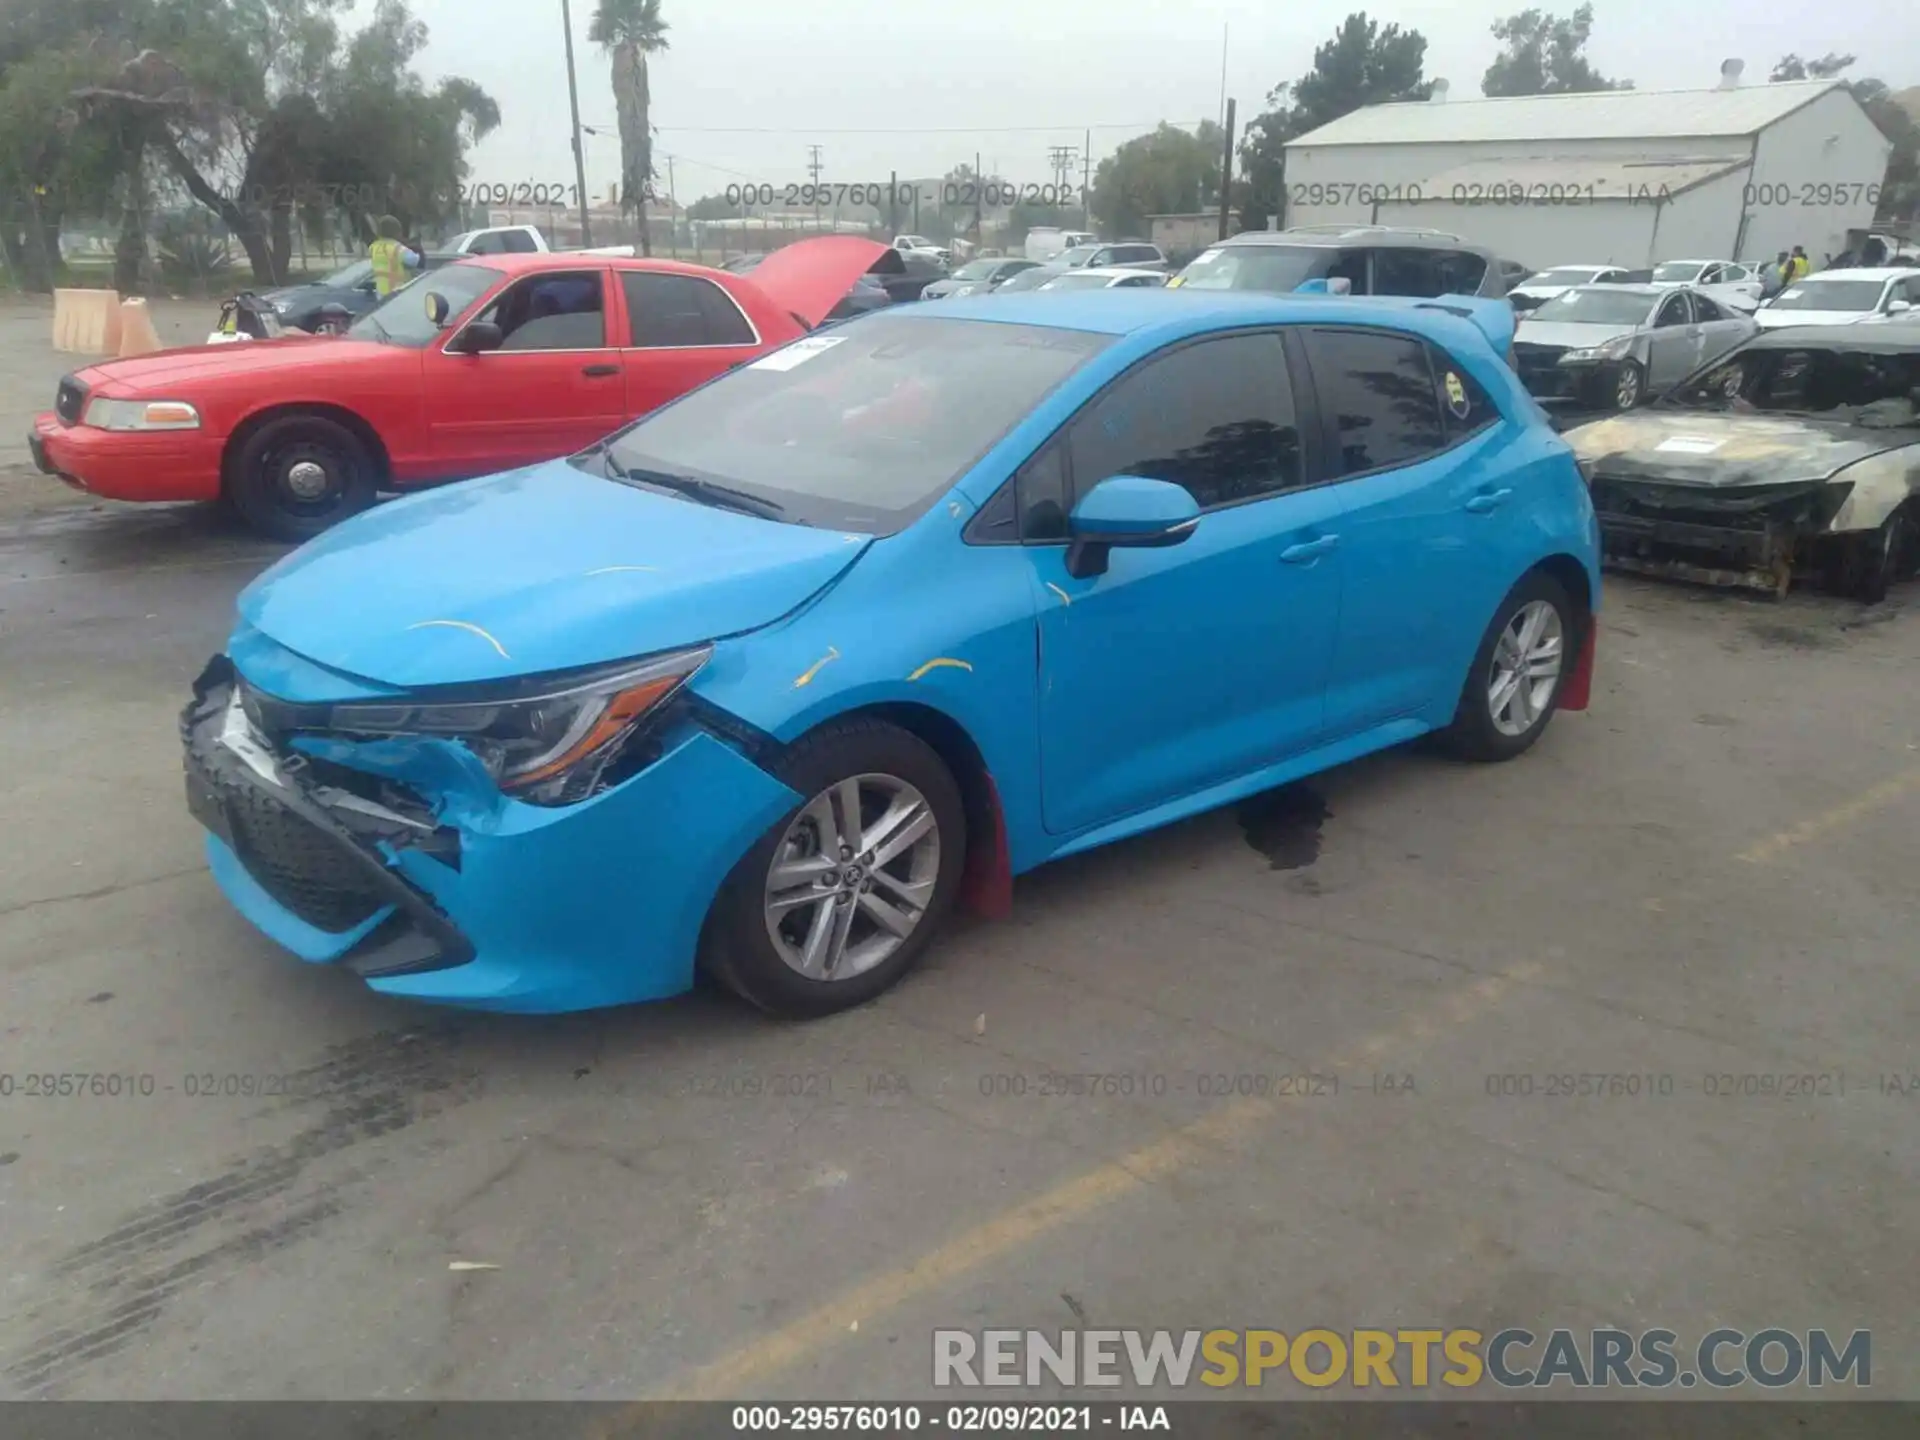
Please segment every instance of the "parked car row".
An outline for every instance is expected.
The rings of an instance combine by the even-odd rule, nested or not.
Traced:
[[[1374,228],[1238,236],[1181,272],[982,257],[965,293],[907,306],[881,300],[914,253],[847,236],[804,241],[727,271],[620,257],[521,254],[452,263],[369,313],[343,338],[302,337],[101,364],[68,377],[33,437],[40,464],[90,487],[187,482],[303,545],[254,582],[181,720],[189,797],[215,878],[240,913],[287,950],[394,995],[497,1010],[566,1011],[678,995],[701,971],[768,1011],[821,1015],[873,998],[911,969],[955,905],[1004,914],[1013,875],[1431,732],[1478,760],[1513,759],[1591,691],[1602,561],[1779,590],[1808,572],[1870,600],[1913,569],[1920,466],[1920,347],[1892,325],[1766,329],[1687,280],[1569,284],[1523,316],[1503,298],[1513,266],[1455,236]],[[1533,395],[1550,387],[1597,394],[1630,413],[1557,435]],[[375,489],[474,475],[361,514]],[[1205,299],[1061,293],[1173,288]],[[877,312],[832,319],[859,292]]]

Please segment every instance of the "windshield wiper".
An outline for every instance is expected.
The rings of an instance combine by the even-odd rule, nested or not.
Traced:
[[[692,476],[625,466],[615,459],[610,446],[603,450],[603,462],[608,475],[624,483],[657,488],[711,505],[771,519],[784,518],[786,508],[778,503],[725,484]]]

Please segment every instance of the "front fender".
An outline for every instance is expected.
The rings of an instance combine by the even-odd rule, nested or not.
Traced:
[[[1031,562],[1018,547],[967,547],[953,538],[952,550],[937,544],[938,563],[902,536],[880,543],[819,602],[778,625],[721,642],[691,687],[698,695],[786,744],[840,717],[882,706],[915,706],[936,712],[964,730],[979,751],[1001,799],[1014,870],[1026,869],[1043,849],[1039,812],[1036,589]]]
[[[1839,470],[1832,478],[1832,483],[1853,485],[1829,528],[1831,533],[1877,530],[1897,508],[1920,492],[1920,444],[1867,457]]]

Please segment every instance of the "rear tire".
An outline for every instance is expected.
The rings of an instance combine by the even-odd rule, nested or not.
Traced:
[[[1446,748],[1461,758],[1482,762],[1511,760],[1530,748],[1544,731],[1558,707],[1568,674],[1580,651],[1588,618],[1574,606],[1564,587],[1544,570],[1528,574],[1502,601],[1477,648],[1453,720],[1439,738]]]
[[[939,755],[917,737],[882,720],[856,719],[833,723],[800,740],[781,760],[773,772],[805,800],[775,823],[737,863],[713,901],[702,938],[701,967],[738,995],[770,1013],[799,1018],[821,1017],[867,1003],[893,985],[919,961],[954,902],[963,876],[967,841],[965,808],[959,787]],[[855,839],[846,802],[857,794],[861,814]]]
[[[268,422],[248,436],[231,455],[225,489],[236,510],[251,527],[273,539],[296,544],[312,538],[372,504],[377,496],[377,466],[365,443],[347,427],[322,415],[291,415]]]

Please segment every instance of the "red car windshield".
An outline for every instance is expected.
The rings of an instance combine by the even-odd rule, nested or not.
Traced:
[[[412,283],[395,292],[385,303],[356,322],[347,333],[353,338],[419,349],[434,342],[501,278],[501,271],[470,262],[454,264],[435,271],[428,285]],[[450,319],[447,328],[435,323],[428,310],[428,298],[435,293],[445,298]]]

